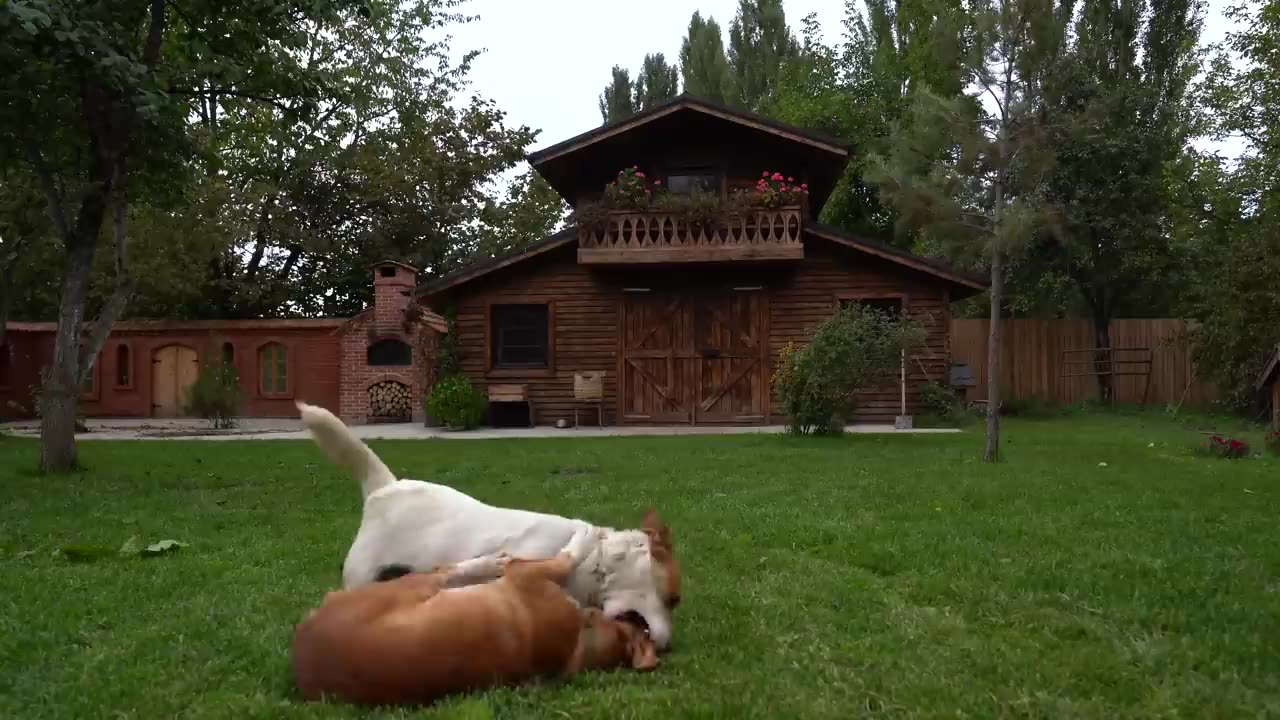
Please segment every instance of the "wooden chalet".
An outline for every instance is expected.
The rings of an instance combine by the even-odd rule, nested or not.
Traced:
[[[905,311],[930,327],[926,351],[908,359],[907,406],[915,408],[921,382],[947,380],[950,302],[984,290],[984,281],[937,263],[819,223],[816,218],[846,169],[851,149],[843,143],[767,119],[683,95],[667,103],[533,153],[528,161],[575,209],[579,222],[514,254],[482,262],[416,288],[419,301],[438,311],[453,310],[464,373],[481,386],[522,385],[535,411],[535,422],[545,424],[573,416],[575,374],[603,370],[606,421],[618,423],[762,424],[781,421],[770,387],[774,362],[787,342],[802,344],[810,331],[843,303],[862,302]],[[777,173],[808,189],[807,197],[788,205],[752,206],[721,218],[696,222],[679,212],[649,207],[601,207],[602,192],[623,168],[634,168],[669,193],[715,193],[727,204],[737,191],[751,192],[765,173]],[[859,420],[884,422],[899,413],[901,387],[897,384],[863,393],[857,411]]]

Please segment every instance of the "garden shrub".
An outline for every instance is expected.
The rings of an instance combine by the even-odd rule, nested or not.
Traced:
[[[230,365],[220,361],[204,364],[200,369],[196,379],[187,392],[183,409],[188,413],[208,420],[214,429],[229,429],[235,427],[236,418],[239,414],[241,398],[237,371]]]
[[[444,378],[436,383],[426,401],[426,413],[435,420],[452,429],[471,429],[482,423],[487,407],[487,398],[484,392],[474,387],[466,377],[460,374]]]
[[[789,417],[788,432],[799,434],[839,432],[854,409],[856,390],[871,384],[894,377],[899,370],[901,353],[910,351],[923,343],[927,331],[914,321],[895,319],[874,310],[856,305],[843,308],[817,328],[803,349],[788,343],[781,353],[773,379],[785,414]]]

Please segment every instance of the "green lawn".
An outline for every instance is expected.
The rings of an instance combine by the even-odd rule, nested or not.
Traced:
[[[566,684],[488,693],[436,705],[439,716],[478,718],[856,717],[1253,717],[1280,715],[1280,460],[1211,460],[1191,453],[1196,435],[1156,417],[1138,415],[1011,421],[1006,424],[1007,462],[991,468],[976,462],[981,435],[862,436],[801,440],[763,436],[374,444],[392,468],[406,476],[437,479],[495,503],[580,516],[604,524],[634,526],[646,504],[658,505],[672,526],[686,573],[673,650],[657,673],[581,676]],[[35,475],[36,444],[10,439],[0,442],[0,718],[234,718],[353,717],[359,711],[299,704],[289,689],[287,651],[292,625],[333,586],[359,516],[358,489],[306,442],[83,442],[84,476],[50,479]],[[170,537],[191,545],[167,557],[70,563],[56,552],[66,544],[119,545],[135,534],[147,542]]]

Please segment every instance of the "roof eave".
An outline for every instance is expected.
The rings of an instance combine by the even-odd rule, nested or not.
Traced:
[[[817,223],[812,223],[805,226],[805,231],[818,237],[883,259],[944,280],[961,289],[960,294],[952,293],[955,300],[989,290],[989,284],[984,278],[947,266],[940,262],[902,251],[879,242],[849,234],[832,227]]]

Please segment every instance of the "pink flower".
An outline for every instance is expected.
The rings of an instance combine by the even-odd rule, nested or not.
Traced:
[[[771,179],[775,181],[781,181],[785,178],[779,173],[774,173],[774,174]]]
[[[653,184],[656,186],[660,186],[662,184],[661,180],[655,180]]]
[[[638,172],[638,170],[635,174],[635,177],[640,178],[644,178],[646,177],[644,173],[642,172]]]
[[[790,183],[794,183],[794,178],[792,177],[787,177],[786,180]]]
[[[803,182],[800,186],[801,189],[803,190],[807,190],[808,188],[807,184],[803,184]]]
[[[762,177],[767,178],[768,178],[770,174],[767,170],[762,173]]]

